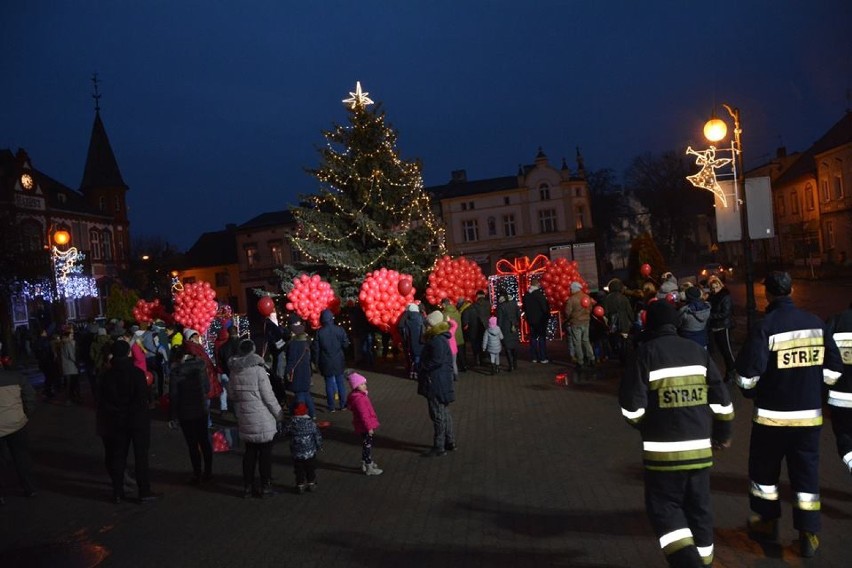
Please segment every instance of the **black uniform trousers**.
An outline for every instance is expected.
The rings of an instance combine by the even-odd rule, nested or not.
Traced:
[[[654,531],[658,538],[669,565],[675,567],[699,567],[708,565],[712,562],[713,530],[713,519],[710,494],[710,467],[700,469],[679,471],[656,471],[646,470],[644,475],[646,511]],[[704,555],[699,554],[699,548]]]
[[[831,405],[830,408],[833,433],[835,434],[837,449],[840,458],[845,459],[852,460],[852,443],[852,408],[839,407]],[[844,462],[848,470],[852,471],[852,461]]]
[[[789,427],[770,426],[753,423],[750,442],[749,463],[749,476],[751,484],[750,505],[751,510],[767,520],[780,518],[781,514],[778,487],[782,461],[786,458],[788,474],[794,495],[793,523],[796,530],[817,533],[821,527],[819,493],[819,447],[821,426]]]

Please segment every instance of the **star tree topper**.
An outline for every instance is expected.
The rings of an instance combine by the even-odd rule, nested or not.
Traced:
[[[344,99],[341,101],[347,104],[353,109],[360,105],[365,106],[375,103],[367,96],[369,92],[362,92],[360,81],[356,81],[356,88],[355,92],[350,92],[350,98]]]

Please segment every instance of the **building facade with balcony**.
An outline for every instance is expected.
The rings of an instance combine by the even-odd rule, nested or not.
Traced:
[[[577,151],[577,169],[572,173],[564,159],[560,170],[549,164],[547,157],[540,148],[532,165],[520,166],[517,175],[469,181],[464,170],[454,171],[448,184],[426,188],[432,197],[446,228],[446,243],[450,256],[465,256],[479,264],[485,274],[494,274],[497,261],[503,258],[534,257],[538,254],[549,255],[551,247],[594,240],[589,193],[582,156]]]

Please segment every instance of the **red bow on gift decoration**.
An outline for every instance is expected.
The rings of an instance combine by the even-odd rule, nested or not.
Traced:
[[[522,295],[526,292],[529,286],[529,281],[531,277],[544,271],[549,260],[545,255],[539,254],[532,261],[527,257],[518,257],[511,261],[504,259],[498,260],[496,264],[496,270],[499,275],[515,275],[518,279],[519,293]]]

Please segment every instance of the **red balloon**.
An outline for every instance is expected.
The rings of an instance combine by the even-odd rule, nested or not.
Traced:
[[[589,296],[585,296],[581,299],[580,303],[583,308],[589,308],[591,305],[591,300]]]
[[[646,277],[650,276],[651,272],[652,272],[652,268],[649,264],[645,263],[640,268],[640,272],[642,276]]]
[[[603,307],[599,305],[593,309],[593,313],[595,316],[600,318],[603,317],[605,312]]]
[[[401,295],[406,296],[410,292],[412,288],[412,284],[410,280],[406,279],[401,279],[397,285],[398,291]]]
[[[271,297],[265,296],[260,298],[257,304],[258,311],[263,317],[267,317],[272,314],[275,310],[274,302]]]

